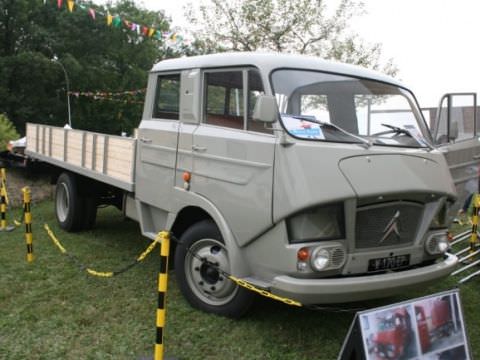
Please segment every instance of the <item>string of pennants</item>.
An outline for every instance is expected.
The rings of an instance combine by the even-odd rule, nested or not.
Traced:
[[[81,97],[85,97],[90,98],[95,100],[110,101],[132,104],[143,104],[143,101],[139,101],[139,99],[134,97],[136,96],[145,94],[146,89],[140,89],[136,90],[119,92],[104,92],[98,91],[94,92],[70,91],[69,94],[77,98]]]
[[[79,1],[71,0],[56,0],[58,9],[65,7],[72,13],[77,8],[87,12],[94,22],[100,17],[104,18],[105,22],[108,26],[112,26],[118,28],[124,27],[140,36],[168,42],[178,44],[184,41],[184,37],[173,31],[163,31],[151,26],[147,26],[133,22],[123,18],[119,15],[112,15],[108,10],[106,14],[93,8],[85,5]],[[47,5],[47,0],[43,0],[43,4]]]

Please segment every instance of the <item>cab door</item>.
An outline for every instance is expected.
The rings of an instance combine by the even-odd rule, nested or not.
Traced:
[[[436,145],[444,154],[456,187],[458,198],[456,202],[450,209],[450,216],[455,216],[459,210],[468,205],[469,195],[479,191],[480,139],[479,135],[480,130],[477,123],[477,97],[475,93],[451,93],[443,95],[437,110],[435,125],[432,132]]]
[[[272,196],[275,137],[272,130],[267,128],[266,124],[252,121],[251,117],[257,96],[265,92],[259,72],[255,68],[231,68],[227,69],[203,70],[202,77],[203,99],[202,104],[202,121],[193,133],[193,168],[191,180],[191,190],[210,201],[222,214],[240,246],[253,239],[272,225]]]
[[[147,119],[144,117],[138,130],[138,139],[139,143],[137,157],[136,180],[136,196],[138,200],[155,208],[169,211],[172,207],[172,191],[174,184],[179,126],[179,108],[180,72],[175,73],[162,73],[152,74],[149,83],[148,93],[154,92],[156,98],[147,100],[152,104],[153,110],[150,117],[147,110]]]

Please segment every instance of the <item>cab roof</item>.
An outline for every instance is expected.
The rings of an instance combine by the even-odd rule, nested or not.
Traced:
[[[317,57],[301,55],[282,54],[276,53],[242,52],[231,52],[227,53],[222,53],[189,57],[185,57],[165,60],[154,65],[152,72],[172,71],[198,68],[202,69],[223,67],[252,66],[256,67],[264,74],[268,74],[275,69],[286,68],[305,69],[322,71],[376,80],[393,84],[404,87],[404,85],[392,78],[381,73],[357,66],[324,60]]]

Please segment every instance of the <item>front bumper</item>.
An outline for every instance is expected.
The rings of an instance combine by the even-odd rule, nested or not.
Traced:
[[[458,258],[455,255],[447,254],[443,261],[427,266],[414,269],[383,274],[339,278],[323,279],[300,279],[289,276],[283,275],[275,277],[270,288],[272,293],[298,301],[305,305],[337,303],[342,303],[386,297],[399,293],[412,288],[420,288],[447,276],[453,271],[458,262]]]

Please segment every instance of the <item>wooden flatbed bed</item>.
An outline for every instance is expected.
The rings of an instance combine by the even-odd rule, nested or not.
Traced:
[[[27,123],[26,132],[27,139],[26,154],[31,157],[114,186],[130,192],[134,191],[134,178],[136,138],[116,136],[38,124]]]

